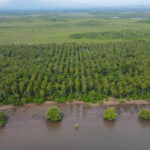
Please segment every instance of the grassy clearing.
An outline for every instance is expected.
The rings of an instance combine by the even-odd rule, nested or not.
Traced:
[[[140,12],[142,13],[134,12],[116,12],[118,13],[110,12],[91,13],[89,12],[59,13],[50,13],[29,13],[11,14],[13,15],[7,14],[0,14],[0,44],[8,44],[12,43],[19,44],[23,43],[24,44],[42,44],[54,42],[56,43],[71,42],[75,42],[79,43],[86,42],[86,43],[93,42],[110,42],[125,41],[136,39],[140,39],[150,41],[150,35],[148,35],[150,29],[149,22],[149,12]]]

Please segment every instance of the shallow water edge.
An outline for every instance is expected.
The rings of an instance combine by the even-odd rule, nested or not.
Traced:
[[[79,104],[87,106],[93,106],[91,107],[95,106],[93,107],[103,106],[107,106],[118,105],[122,105],[137,104],[142,104],[140,105],[145,104],[150,104],[150,102],[143,100],[133,100],[127,101],[123,104],[120,104],[120,102],[116,100],[112,100],[104,101],[103,104],[99,104],[98,102],[96,103],[88,103],[88,104],[82,101],[74,100],[72,102],[68,102],[68,100],[66,103],[61,103],[67,105],[74,104]],[[8,109],[15,109],[20,107],[29,106],[36,106],[36,104],[32,103],[28,103],[30,104],[26,104],[22,106],[20,106],[6,105],[0,106],[0,111]],[[59,103],[52,101],[47,101],[42,104],[40,105],[51,105],[54,106],[52,105],[62,104],[60,103]]]

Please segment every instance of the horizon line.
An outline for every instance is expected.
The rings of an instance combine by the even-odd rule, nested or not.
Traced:
[[[123,5],[125,6],[119,5],[121,6],[117,5],[119,6],[106,6],[90,7],[69,7],[55,8],[57,7],[53,8],[43,8],[45,7],[41,8],[43,7],[39,8],[41,7],[37,8],[0,8],[1,9],[0,11],[22,11],[20,10],[24,11],[37,10],[44,10],[49,11],[47,10],[51,11],[64,10],[88,10],[92,9],[90,10],[95,9],[105,9],[109,8],[116,9],[121,8],[136,9],[134,8],[139,9],[146,9],[144,8],[150,9],[150,5]]]

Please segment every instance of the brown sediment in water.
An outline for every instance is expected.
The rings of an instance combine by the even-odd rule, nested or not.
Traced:
[[[72,102],[68,102],[68,100],[65,104],[64,102],[65,105],[73,104],[88,105],[93,107],[104,106],[119,105],[121,105],[120,103],[118,100],[116,100],[110,99],[112,100],[104,101],[103,104],[99,104],[98,102],[96,103],[88,103],[88,104],[82,101],[74,100]],[[22,106],[20,106],[6,105],[0,106],[0,111],[6,110],[9,109],[15,109],[19,107],[34,106],[37,104],[31,103],[28,104],[26,104]],[[150,102],[143,100],[129,100],[131,101],[127,101],[123,104],[122,105],[126,105],[126,104],[128,105],[132,104],[130,105],[135,104],[139,104],[143,105],[141,104],[147,105],[145,104],[150,104]],[[53,105],[51,106],[55,105],[59,104],[59,103],[52,101],[47,101],[42,104],[40,105]]]
[[[79,101],[75,101],[72,103],[63,104],[51,102],[47,102],[41,105],[29,104],[23,106],[16,107],[12,107],[16,109],[8,109],[4,111],[9,118],[4,128],[0,128],[0,149],[5,150],[28,150],[26,149],[39,150],[43,149],[46,150],[90,150],[92,149],[97,150],[101,149],[114,150],[132,150],[130,149],[142,150],[149,149],[150,129],[150,122],[144,120],[138,119],[138,111],[143,107],[150,109],[150,105],[143,102],[138,101],[138,104],[132,104],[134,101],[130,101],[130,104],[117,105],[113,102],[117,115],[118,116],[117,121],[108,121],[103,119],[103,112],[106,107],[113,104],[106,102],[106,105],[97,105],[98,107],[87,107],[87,105]],[[61,122],[48,122],[45,117],[45,111],[49,107],[55,105],[59,106],[61,110],[65,114]],[[80,128],[79,127],[77,131],[74,127],[75,123],[79,124]]]
[[[121,103],[119,101],[115,100],[111,100],[107,101],[104,101],[103,104],[99,104],[98,102],[96,103],[87,103],[91,106],[103,106],[116,105],[120,105]],[[150,102],[142,100],[129,100],[131,101],[126,101],[123,105],[129,104],[127,105],[132,104],[150,104]],[[71,103],[76,104],[88,105],[86,103],[79,101],[75,101],[75,100]]]

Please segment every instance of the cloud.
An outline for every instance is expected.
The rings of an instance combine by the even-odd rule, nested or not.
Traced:
[[[108,1],[112,1],[110,0],[40,0],[41,2],[53,5],[61,6],[65,5],[66,6],[85,6],[83,5],[88,6],[89,5],[90,6],[100,4],[105,4],[106,3],[107,5]]]
[[[55,8],[80,8],[93,7],[110,6],[116,6],[137,5],[150,5],[150,0],[0,0],[0,8],[11,9],[28,9],[50,8],[54,9]]]
[[[75,5],[73,4],[85,5],[83,4],[91,6],[93,5],[98,6],[96,5],[101,6],[106,6],[121,5],[135,5],[146,4],[144,5],[150,4],[150,0],[40,0],[41,2],[51,4],[55,4],[59,5],[61,4],[65,5],[63,4],[68,4],[68,5],[70,4]]]
[[[6,5],[13,0],[0,0],[0,5]]]

